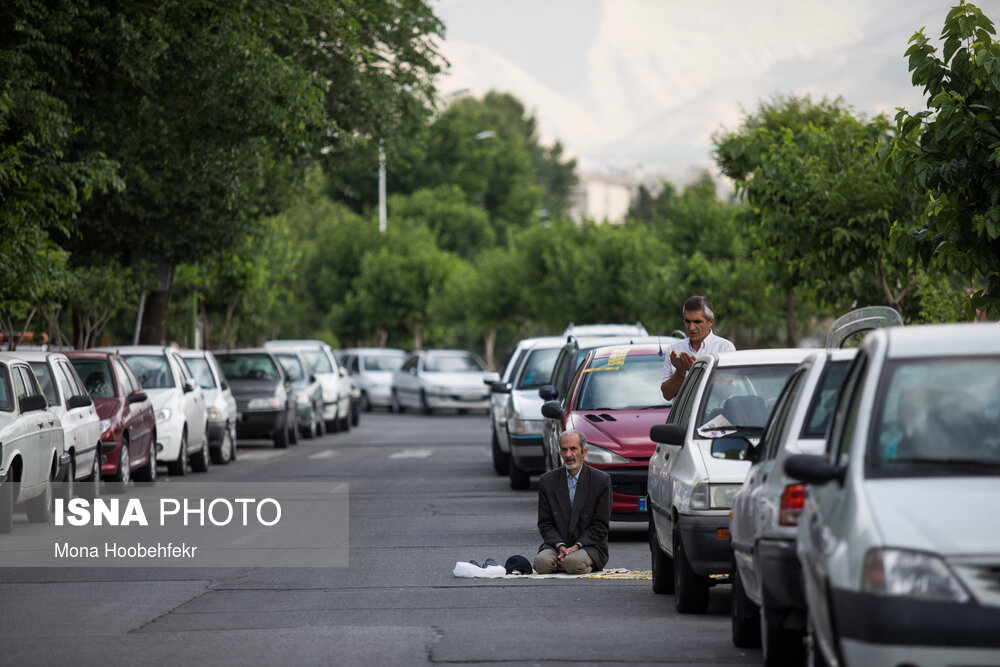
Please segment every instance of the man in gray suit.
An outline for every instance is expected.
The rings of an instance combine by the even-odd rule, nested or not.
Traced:
[[[608,559],[608,536],[611,511],[611,481],[608,474],[584,464],[588,443],[581,432],[570,430],[560,436],[560,452],[564,465],[541,475],[539,485],[538,528],[544,541],[534,561],[534,571],[544,574],[563,571],[569,574],[583,574],[603,569]]]

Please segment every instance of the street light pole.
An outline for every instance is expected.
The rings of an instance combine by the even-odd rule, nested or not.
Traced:
[[[378,202],[379,230],[382,234],[386,231],[387,225],[386,192],[386,156],[380,140],[378,156],[379,166],[379,175],[378,192],[379,198]]]

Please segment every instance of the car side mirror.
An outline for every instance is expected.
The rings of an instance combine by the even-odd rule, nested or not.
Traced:
[[[195,390],[195,386],[194,381],[190,379],[184,381],[183,386],[183,393],[189,393]]]
[[[31,396],[26,396],[19,399],[19,405],[21,413],[37,411],[46,409],[48,405],[44,395],[33,395]]]
[[[342,366],[341,365],[338,369],[338,373],[340,377],[346,377],[348,374],[347,370]]]
[[[484,384],[490,385],[501,380],[500,374],[494,371],[488,371],[484,373]]]
[[[684,446],[685,430],[679,424],[655,424],[650,429],[650,439],[657,443],[675,446]]]
[[[130,404],[141,402],[148,400],[147,394],[143,391],[135,391],[128,395],[127,399],[127,403]]]
[[[310,374],[309,377],[309,383],[312,384],[316,382],[317,380],[315,375],[314,374]]]
[[[229,385],[227,381],[226,380],[222,380],[220,384],[220,388],[224,391],[229,389]]]
[[[551,400],[544,403],[541,408],[541,412],[544,417],[559,420],[563,415],[563,410],[559,402],[554,400]]]
[[[547,384],[540,387],[538,391],[539,395],[543,400],[548,401],[554,400],[558,398],[558,391],[552,384]]]
[[[786,459],[784,467],[786,474],[793,478],[808,484],[823,485],[833,481],[842,485],[846,477],[846,466],[835,466],[825,455],[797,454]]]
[[[507,394],[511,393],[512,388],[511,383],[500,382],[499,381],[495,382],[486,382],[490,387],[492,393],[496,393]]]
[[[75,409],[90,406],[93,402],[90,396],[86,395],[76,395],[70,397],[67,401],[67,409]]]

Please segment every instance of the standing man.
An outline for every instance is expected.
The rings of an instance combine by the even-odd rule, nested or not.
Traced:
[[[730,341],[715,335],[711,328],[714,321],[714,312],[709,298],[702,296],[692,296],[686,300],[683,306],[684,324],[688,337],[668,347],[669,354],[665,360],[661,384],[661,393],[666,400],[672,400],[676,395],[687,373],[698,355],[710,353],[734,351],[735,347]]]
[[[564,465],[542,475],[539,482],[538,528],[543,540],[534,562],[534,570],[542,574],[564,571],[569,574],[584,574],[603,569],[608,559],[608,536],[611,513],[611,479],[606,473],[583,464],[588,448],[584,434],[570,429],[560,436],[560,454]]]

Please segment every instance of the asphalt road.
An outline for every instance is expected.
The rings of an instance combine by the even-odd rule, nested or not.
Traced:
[[[364,415],[355,430],[301,443],[287,450],[275,450],[265,442],[242,443],[239,461],[194,478],[198,480],[349,482],[349,567],[209,569],[176,568],[0,568],[0,665],[78,665],[187,664],[237,665],[606,664],[761,664],[760,652],[734,648],[730,640],[729,586],[714,587],[709,614],[683,617],[674,611],[672,597],[652,594],[648,579],[484,580],[454,578],[455,561],[498,559],[520,554],[532,559],[538,545],[535,490],[515,492],[491,468],[488,419],[482,415],[399,415],[377,412]],[[609,567],[640,571],[650,569],[645,525],[612,523]],[[15,515],[14,533],[53,528],[28,524],[24,515]],[[161,478],[158,486],[177,482]]]

